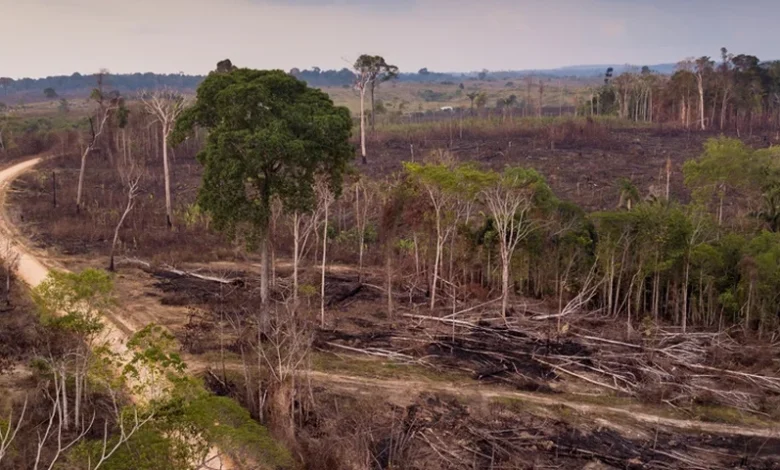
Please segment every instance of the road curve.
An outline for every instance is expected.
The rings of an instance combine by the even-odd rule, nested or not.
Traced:
[[[20,244],[16,233],[8,219],[6,208],[6,194],[12,182],[24,172],[32,168],[44,160],[47,156],[37,156],[15,164],[0,171],[0,204],[2,204],[2,212],[0,212],[0,254],[6,262],[9,258],[13,259],[18,256],[17,276],[32,288],[41,283],[48,275],[49,269],[45,266],[24,247]]]
[[[43,260],[35,256],[25,243],[17,228],[13,226],[8,214],[6,197],[13,181],[25,172],[33,168],[44,160],[55,157],[54,155],[42,154],[14,164],[0,171],[0,256],[5,262],[16,259],[16,276],[31,288],[35,288],[47,278],[50,269],[66,270],[62,267],[46,264]],[[109,343],[112,352],[123,356],[127,353],[126,343],[130,335],[125,325],[117,323],[108,318],[105,324],[105,338]]]
[[[9,189],[14,180],[48,158],[56,158],[56,155],[41,154],[11,165],[0,171],[0,257],[5,261],[17,259],[15,270],[18,278],[27,284],[30,288],[34,288],[44,281],[51,269],[65,270],[62,266],[49,265],[42,259],[35,256],[29,247],[25,246],[24,239],[13,225],[8,215],[6,198]],[[105,338],[112,353],[124,359],[130,359],[126,344],[133,332],[114,315],[104,317]],[[235,465],[216,448],[211,448],[205,460],[211,466],[225,470],[231,470]],[[146,396],[140,396],[133,394],[133,400],[142,403],[154,397]]]

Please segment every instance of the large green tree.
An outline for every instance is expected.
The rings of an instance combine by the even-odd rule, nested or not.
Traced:
[[[266,71],[239,68],[210,74],[198,88],[196,102],[178,118],[171,141],[181,143],[196,125],[209,130],[205,146],[197,156],[204,170],[198,201],[200,207],[209,212],[216,227],[235,236],[239,231],[261,254],[261,297],[263,305],[268,302],[269,269],[268,245],[272,198],[279,198],[286,210],[309,210],[315,202],[314,182],[317,175],[325,176],[335,194],[340,191],[343,174],[355,153],[349,142],[352,122],[349,112],[345,107],[336,107],[326,93],[309,87],[303,82],[279,70]]]

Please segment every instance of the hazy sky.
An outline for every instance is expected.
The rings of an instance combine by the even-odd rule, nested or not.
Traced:
[[[104,67],[115,73],[142,72],[164,72],[207,73],[222,58],[230,58],[234,64],[258,68],[341,68],[361,53],[381,54],[408,72],[424,67],[438,71],[455,71],[548,68],[565,65],[618,63],[647,64],[677,61],[687,56],[718,55],[722,45],[734,52],[751,53],[765,59],[777,59],[776,20],[780,14],[780,0],[332,0],[0,0],[0,76],[23,77],[95,72]]]

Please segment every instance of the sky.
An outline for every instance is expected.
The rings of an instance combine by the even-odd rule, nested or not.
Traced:
[[[644,65],[675,62],[690,56],[718,56],[722,45],[737,53],[749,53],[764,59],[776,59],[775,19],[780,15],[780,0],[298,0],[0,0],[0,75],[15,78],[97,72],[102,67],[113,73],[143,72],[205,74],[226,57],[239,66],[258,68],[343,68],[362,53],[381,55],[404,71],[416,71],[423,67],[440,72],[464,72],[484,69],[495,70],[541,69],[584,64],[625,64]]]

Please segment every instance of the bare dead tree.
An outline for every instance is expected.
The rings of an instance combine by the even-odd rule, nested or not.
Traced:
[[[63,381],[54,380],[54,394],[51,398],[52,402],[51,410],[43,433],[38,432],[38,437],[36,457],[33,469],[38,470],[44,468],[48,470],[52,470],[62,454],[82,440],[91,428],[95,418],[93,415],[89,425],[83,426],[83,430],[70,440],[64,441],[63,431],[67,431],[67,421],[63,419],[62,412],[62,405],[61,390],[65,386]],[[50,443],[53,440],[53,455],[47,465],[43,460],[43,451]]]
[[[512,256],[519,243],[531,233],[532,225],[527,216],[532,204],[532,193],[526,175],[521,172],[508,171],[482,192],[483,198],[494,219],[499,241],[500,254],[502,263],[502,304],[501,311],[502,317],[506,318],[509,293],[509,269]]]
[[[140,157],[134,156],[129,156],[118,165],[118,170],[121,180],[127,191],[127,202],[124,210],[115,228],[111,247],[109,268],[110,272],[115,270],[115,253],[120,231],[127,217],[133,209],[135,205],[135,201],[140,189],[139,184],[144,172],[144,168]]]
[[[324,207],[318,203],[314,210],[309,212],[294,211],[292,215],[293,247],[293,284],[292,291],[293,313],[297,313],[299,302],[299,275],[301,262],[305,257],[308,250],[310,238],[321,222]]]
[[[581,312],[592,300],[596,295],[598,291],[601,287],[602,281],[597,279],[598,263],[594,263],[578,292],[558,313],[552,314],[535,315],[530,318],[536,320],[558,319],[559,323],[558,329],[560,332],[560,319],[569,315]]]
[[[365,245],[365,234],[368,223],[370,210],[376,196],[376,191],[374,185],[369,181],[364,178],[360,178],[355,183],[355,199],[354,203],[355,207],[356,224],[356,228],[358,232],[359,254],[359,262],[358,281],[363,282],[363,264]],[[361,196],[362,198],[362,206],[361,203]]]
[[[173,130],[176,120],[184,109],[185,103],[183,96],[172,90],[166,89],[150,92],[143,92],[139,94],[139,98],[144,104],[146,110],[155,117],[156,121],[160,123],[161,131],[162,149],[165,186],[166,212],[166,219],[168,227],[172,227],[172,208],[170,182],[170,175],[168,155],[168,138]]]
[[[290,315],[284,308],[277,312],[267,331],[265,342],[254,345],[258,350],[258,357],[262,363],[257,366],[266,365],[270,381],[268,403],[271,424],[287,438],[294,438],[294,431],[293,408],[295,401],[296,385],[295,380],[307,366],[307,362],[313,342],[313,332],[304,322],[301,318]]]
[[[95,118],[90,117],[90,139],[82,153],[80,170],[77,189],[76,204],[77,212],[81,211],[84,178],[86,167],[87,158],[93,152],[97,146],[99,137],[104,133],[110,116],[112,112],[119,108],[121,101],[118,95],[114,95],[108,96],[103,89],[103,78],[107,72],[103,71],[98,75],[98,87],[93,90],[91,98],[96,101],[98,105]]]
[[[115,433],[113,442],[109,445],[109,429],[108,420],[104,421],[104,426],[101,450],[95,462],[87,461],[87,470],[97,470],[113,456],[118,449],[127,443],[138,430],[149,422],[154,418],[154,413],[150,413],[145,416],[140,416],[137,408],[134,408],[132,416],[128,418],[121,412],[116,405],[116,400],[113,400],[116,419],[116,425],[118,428],[118,436]]]
[[[51,470],[56,467],[61,457],[71,448],[81,442],[93,428],[96,417],[94,413],[89,422],[85,422],[78,434],[70,439],[66,440],[64,434],[68,429],[61,413],[62,409],[61,403],[62,399],[61,389],[66,385],[63,381],[54,380],[54,394],[51,397],[51,409],[43,431],[38,431],[37,450],[33,470],[45,469]],[[134,408],[132,416],[129,417],[119,409],[115,395],[111,393],[114,415],[113,420],[119,433],[111,433],[109,427],[109,420],[105,420],[100,452],[93,463],[91,455],[86,463],[87,470],[97,470],[106,463],[117,450],[128,442],[136,432],[154,418],[154,413],[150,413],[144,416],[139,415],[138,409]],[[50,449],[54,452],[48,459],[48,464],[44,460],[44,449]]]
[[[6,305],[10,305],[10,294],[13,274],[17,268],[20,260],[21,254],[15,247],[12,241],[7,239],[2,249],[2,258],[4,261],[4,265],[6,272],[6,282],[5,297]]]
[[[365,129],[366,125],[365,108],[365,102],[366,92],[369,91],[370,85],[372,81],[372,76],[370,67],[366,66],[356,66],[359,64],[356,64],[355,71],[355,77],[354,88],[358,91],[360,98],[360,131],[361,153],[362,164],[367,164],[366,141],[366,133]]]
[[[327,239],[328,229],[329,209],[335,200],[335,196],[331,190],[327,181],[321,179],[316,182],[315,190],[317,194],[318,204],[323,212],[323,226],[322,230],[323,236],[321,275],[321,306],[320,310],[321,318],[321,325],[324,326],[325,322],[325,273],[327,257]]]
[[[2,423],[0,420],[0,463],[7,454],[22,425],[26,411],[28,402],[26,398],[19,416],[14,424],[13,410],[10,411],[7,420],[4,421],[5,425],[5,429],[3,429]]]

